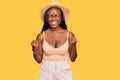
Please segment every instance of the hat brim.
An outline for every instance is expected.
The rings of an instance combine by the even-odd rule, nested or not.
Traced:
[[[70,13],[68,9],[62,6],[55,3],[53,4],[47,5],[46,7],[42,8],[40,12],[40,16],[43,22],[44,20],[44,15],[47,10],[52,7],[56,7],[62,10],[62,11],[64,15],[64,17],[66,22],[69,16],[69,12]]]

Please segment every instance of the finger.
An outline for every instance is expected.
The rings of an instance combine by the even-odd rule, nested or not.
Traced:
[[[32,40],[31,45],[34,43],[34,40]]]
[[[77,41],[77,39],[75,37],[71,38],[75,41]]]
[[[71,39],[71,44],[75,43],[76,41],[76,39],[74,38]]]
[[[37,46],[38,44],[39,43],[35,40],[34,39],[31,43],[32,46]]]
[[[35,41],[38,42],[38,40]]]

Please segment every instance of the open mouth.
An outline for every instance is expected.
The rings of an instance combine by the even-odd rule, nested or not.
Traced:
[[[57,24],[57,22],[53,22],[50,24],[55,25]]]

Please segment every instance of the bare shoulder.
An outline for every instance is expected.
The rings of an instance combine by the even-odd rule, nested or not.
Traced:
[[[36,36],[38,37],[35,39],[39,41],[42,42],[44,38],[43,33],[44,32],[40,33]]]

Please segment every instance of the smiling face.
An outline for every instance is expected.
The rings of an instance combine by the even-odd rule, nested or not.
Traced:
[[[61,18],[61,14],[59,9],[55,8],[51,8],[48,12],[48,17],[47,22],[49,23],[50,27],[54,28],[59,27],[60,27]]]

